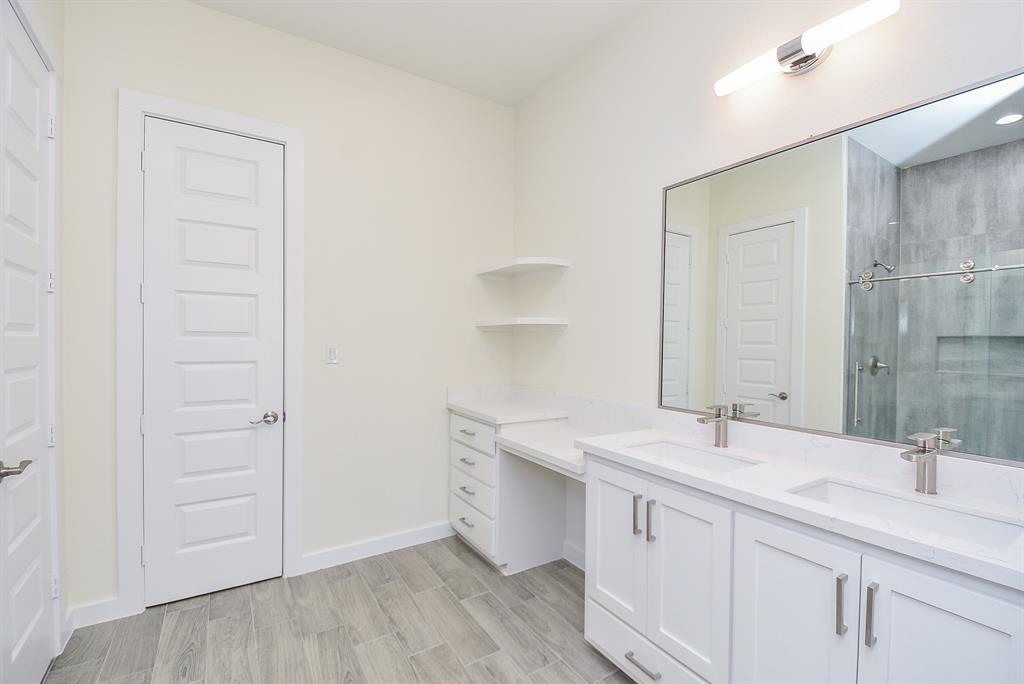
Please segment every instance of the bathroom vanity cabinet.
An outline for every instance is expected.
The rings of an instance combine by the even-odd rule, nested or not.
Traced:
[[[586,638],[637,682],[906,682],[963,684],[1024,682],[1024,593],[985,582],[749,507],[619,464],[588,458],[586,618]]]

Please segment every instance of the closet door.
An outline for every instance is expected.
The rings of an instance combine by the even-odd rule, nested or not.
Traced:
[[[0,230],[0,351],[0,462],[14,470],[0,481],[0,680],[6,682],[40,682],[55,650],[55,614],[52,595],[52,568],[53,528],[51,517],[52,452],[48,447],[50,384],[50,332],[48,324],[49,204],[50,142],[48,134],[50,76],[11,6],[3,1],[0,19],[0,99],[0,144],[3,148],[0,187],[3,226]]]

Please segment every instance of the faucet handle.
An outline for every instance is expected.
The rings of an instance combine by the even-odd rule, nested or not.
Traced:
[[[933,450],[937,448],[938,437],[935,433],[929,432],[919,432],[908,436],[908,439],[914,440],[918,448]]]
[[[938,444],[940,447],[945,446],[955,446],[961,444],[962,440],[953,438],[953,434],[959,431],[955,428],[943,427],[937,427],[935,428],[930,428],[930,431],[936,434]]]
[[[724,417],[729,409],[728,405],[722,404],[716,404],[707,406],[705,408],[714,412],[715,417]]]
[[[746,408],[756,405],[752,403],[737,402],[732,404],[732,413],[733,417],[745,417],[752,418],[757,417],[761,414],[758,412],[748,412]]]

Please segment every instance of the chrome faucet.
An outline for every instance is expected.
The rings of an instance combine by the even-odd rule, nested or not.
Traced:
[[[933,495],[937,494],[937,470],[938,436],[934,433],[921,432],[912,434],[907,438],[916,441],[916,449],[908,450],[900,453],[900,457],[916,464],[916,482],[915,491],[922,494]]]
[[[702,416],[697,418],[697,422],[703,425],[714,424],[715,428],[715,438],[714,447],[728,448],[728,417],[727,412],[730,407],[720,404],[705,407],[708,409],[714,411],[714,416]]]
[[[754,404],[738,402],[732,404],[732,418],[754,418],[760,416],[760,412],[746,411],[747,407],[754,406]]]

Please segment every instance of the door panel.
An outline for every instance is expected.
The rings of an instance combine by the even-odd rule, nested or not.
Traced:
[[[690,346],[691,255],[692,241],[689,236],[670,232],[666,234],[665,255],[662,378],[662,405],[680,408],[690,408],[688,395]]]
[[[643,499],[647,485],[643,479],[597,463],[588,463],[586,509],[586,569],[587,595],[600,603],[609,611],[642,633],[646,625],[646,575],[647,553],[643,532]],[[633,531],[634,511],[637,511],[637,522],[641,531]]]
[[[27,459],[33,462],[23,474],[4,478],[0,486],[0,680],[15,683],[40,681],[55,650],[55,615],[51,589],[53,532],[50,495],[53,459],[48,443],[50,377],[47,278],[49,259],[49,140],[47,132],[49,108],[49,74],[8,2],[2,2],[0,25],[3,64],[0,70],[0,97],[2,101],[2,179],[1,188],[3,225],[0,234],[0,367],[0,461],[10,468]]]
[[[283,413],[283,150],[280,145],[148,117],[145,126],[146,157],[144,227],[145,237],[144,370],[145,518],[146,603],[151,605],[271,577],[281,574],[283,424],[250,424],[269,410]]]
[[[800,389],[792,385],[792,359],[793,289],[792,285],[794,224],[790,222],[731,235],[726,238],[726,319],[724,360],[724,395],[722,403],[742,402],[753,405],[750,410],[760,413],[760,420],[789,424],[800,417],[790,415],[791,400],[781,400],[769,395],[785,393],[791,395]]]
[[[710,682],[724,684],[728,681],[731,551],[731,510],[662,486],[650,484],[648,494],[652,515],[650,534],[655,538],[648,544],[648,610],[646,634],[653,642]]]
[[[861,645],[860,680],[866,684],[876,682],[967,684],[1018,684],[1024,680],[1024,605],[1019,601],[1007,601],[909,569],[865,556],[863,567],[863,584],[876,583],[878,588],[873,600],[872,634],[862,633],[863,638],[871,637],[872,646]],[[867,596],[860,622],[865,625]]]
[[[736,515],[734,565],[732,678],[736,683],[819,684],[838,682],[852,683],[857,680],[858,629],[857,619],[860,558],[858,554],[785,528],[741,515]],[[843,612],[837,615],[837,595]]]

